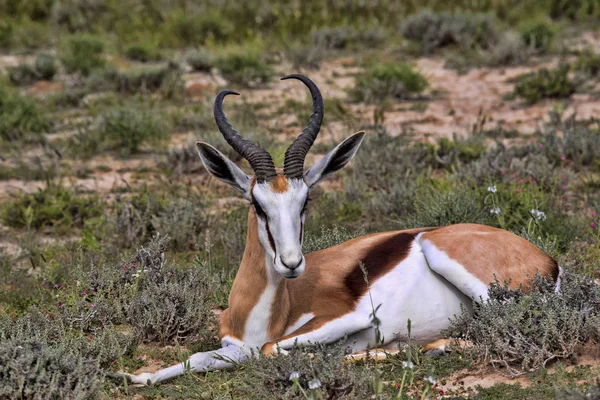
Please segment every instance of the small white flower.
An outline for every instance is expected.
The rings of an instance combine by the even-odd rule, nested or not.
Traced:
[[[319,379],[316,378],[309,381],[308,384],[309,389],[313,390],[321,387],[321,383]]]
[[[136,277],[136,278],[140,276],[137,272],[136,274],[132,274],[132,277]]]
[[[142,272],[143,271],[138,269],[136,272],[138,273],[138,274]]]
[[[496,193],[497,191],[497,189],[495,185],[491,185],[493,186],[488,186],[487,191],[492,193]]]
[[[434,377],[430,376],[425,379],[431,384],[434,385],[436,384],[436,379]]]
[[[410,361],[406,362],[408,361],[403,361],[402,363],[402,367],[404,368],[408,368],[412,369],[414,368],[414,364]]]
[[[490,209],[490,213],[492,214],[499,215],[501,214],[501,209],[498,207],[494,207],[496,208]]]
[[[290,375],[289,380],[292,381],[295,379],[299,379],[300,377],[300,373],[295,371],[293,371]]]
[[[146,273],[148,270],[146,269],[145,268],[142,272]]]
[[[533,215],[539,220],[546,220],[546,214],[539,210],[533,209],[530,211],[532,215]]]

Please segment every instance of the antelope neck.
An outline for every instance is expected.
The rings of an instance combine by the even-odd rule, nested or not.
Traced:
[[[232,336],[252,346],[260,346],[264,343],[282,335],[288,318],[290,302],[286,279],[277,273],[272,265],[273,261],[267,255],[259,239],[257,218],[251,206],[248,216],[248,226],[245,251],[238,271],[235,278],[229,298],[229,324]]]

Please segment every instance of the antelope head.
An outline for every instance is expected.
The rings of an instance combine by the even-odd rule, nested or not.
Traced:
[[[301,275],[305,268],[305,261],[302,251],[304,224],[309,192],[321,180],[344,167],[354,156],[363,139],[364,132],[355,133],[342,142],[313,166],[305,171],[304,166],[305,159],[319,132],[323,120],[324,108],[322,96],[314,82],[302,75],[292,74],[281,79],[297,79],[304,83],[311,92],[313,104],[313,112],[307,125],[286,151],[283,171],[276,170],[271,155],[264,149],[243,138],[229,123],[223,111],[223,100],[225,96],[238,93],[227,90],[222,91],[217,95],[214,105],[214,115],[218,128],[230,146],[248,161],[254,172],[254,176],[249,176],[234,163],[211,145],[203,142],[196,142],[198,153],[204,166],[213,176],[237,189],[253,206],[257,216],[259,239],[273,268],[286,279],[294,279]]]

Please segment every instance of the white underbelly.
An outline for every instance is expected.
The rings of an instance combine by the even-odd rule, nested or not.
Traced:
[[[442,277],[431,270],[428,266],[418,242],[413,242],[413,246],[407,258],[385,275],[380,277],[370,285],[371,289],[372,303],[368,294],[360,300],[355,312],[371,315],[374,306],[377,310],[376,315],[381,322],[380,331],[386,343],[408,340],[408,322],[410,318],[410,334],[411,340],[417,343],[426,343],[441,337],[440,331],[449,326],[450,318],[461,313],[461,304],[471,311],[472,309],[471,300],[459,291]],[[374,329],[351,336],[349,342],[356,341],[357,347],[364,347],[368,343],[371,347],[375,345],[374,340]]]

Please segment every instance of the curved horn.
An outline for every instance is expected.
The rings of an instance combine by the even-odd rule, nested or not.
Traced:
[[[309,89],[312,97],[313,105],[313,112],[308,123],[302,132],[295,140],[286,151],[284,161],[284,173],[286,177],[293,178],[302,179],[304,172],[304,162],[307,154],[314,142],[319,132],[323,120],[324,110],[324,105],[321,93],[315,83],[305,76],[297,74],[293,74],[281,78],[282,80],[291,79],[297,79],[304,83]]]
[[[230,94],[239,95],[239,93],[228,90],[224,90],[219,92],[215,100],[214,107],[214,115],[217,126],[225,139],[232,148],[248,161],[255,173],[257,182],[264,182],[272,179],[277,175],[273,160],[269,153],[265,150],[245,139],[234,129],[227,119],[223,111],[223,101],[224,97]]]

